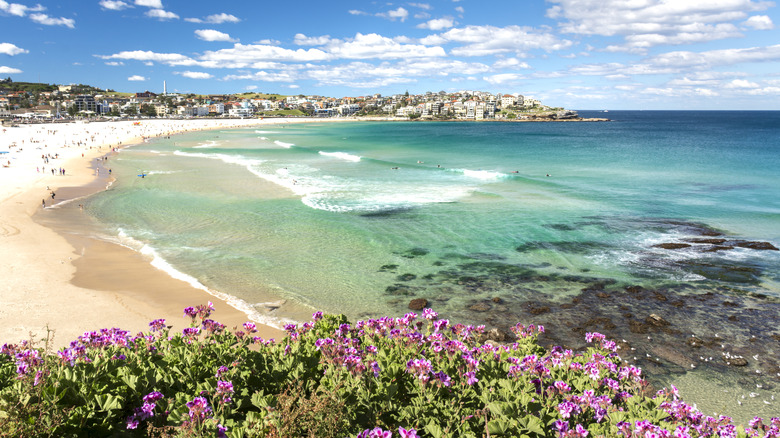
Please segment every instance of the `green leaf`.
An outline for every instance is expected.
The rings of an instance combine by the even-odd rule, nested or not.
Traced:
[[[439,425],[434,422],[429,422],[424,428],[426,432],[430,434],[433,438],[439,438],[443,437],[444,433],[444,432]]]

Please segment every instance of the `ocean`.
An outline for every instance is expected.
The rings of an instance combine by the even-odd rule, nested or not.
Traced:
[[[307,319],[314,310],[345,314],[353,320],[406,313],[412,300],[420,299],[452,322],[487,325],[499,341],[515,322],[543,324],[548,329],[543,342],[581,348],[585,332],[598,331],[622,342],[621,356],[640,364],[656,386],[675,384],[703,409],[741,416],[744,412],[778,414],[780,400],[774,400],[780,380],[780,251],[770,249],[780,245],[780,112],[710,111],[580,111],[583,117],[609,117],[611,122],[321,122],[198,132],[157,139],[124,150],[106,164],[117,179],[110,189],[86,200],[85,209],[98,225],[102,236],[143,252],[159,268],[225,298],[259,321],[279,325],[286,321]]]

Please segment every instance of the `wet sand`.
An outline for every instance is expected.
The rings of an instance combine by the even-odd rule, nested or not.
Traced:
[[[204,291],[171,277],[152,266],[144,256],[120,245],[100,240],[90,233],[87,218],[79,219],[79,198],[104,189],[109,182],[105,170],[100,177],[96,170],[95,159],[112,153],[112,147],[124,147],[142,140],[130,129],[119,136],[116,123],[82,125],[43,125],[7,129],[0,140],[0,150],[10,150],[2,157],[11,164],[0,170],[0,257],[3,263],[0,267],[0,343],[15,343],[21,340],[39,340],[47,337],[47,330],[52,330],[51,346],[58,348],[66,345],[84,332],[110,327],[119,327],[133,332],[146,331],[151,320],[163,318],[178,331],[189,325],[189,319],[183,317],[183,308],[213,301],[216,308],[212,318],[232,328],[247,321],[246,315]],[[73,139],[87,131],[92,138],[113,136],[113,144],[94,144],[87,140],[61,147],[62,139],[51,134],[56,129],[60,136],[65,130]],[[191,123],[184,125],[178,120],[176,130],[224,128],[222,124]],[[284,332],[272,327],[261,326],[259,337],[281,339]],[[42,161],[42,154],[53,156],[47,164]],[[47,171],[36,169],[44,163]],[[59,167],[65,168],[65,175],[60,175]],[[157,125],[159,133],[167,128]],[[53,175],[49,168],[57,168]]]

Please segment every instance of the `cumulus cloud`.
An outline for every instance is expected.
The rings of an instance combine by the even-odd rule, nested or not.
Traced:
[[[16,45],[9,43],[0,43],[0,54],[5,54],[11,56],[24,53],[29,53],[29,51],[18,47]]]
[[[362,34],[358,33],[355,37],[347,41],[337,40],[331,40],[326,49],[333,57],[345,59],[366,59],[370,58],[383,59],[399,58],[440,57],[445,56],[445,51],[440,47],[430,47],[425,45],[413,44],[402,44],[390,38],[379,35],[374,33],[370,34]]]
[[[771,18],[765,15],[756,15],[748,18],[743,24],[747,26],[751,27],[757,30],[770,30],[774,28]]]
[[[407,19],[409,14],[408,10],[404,9],[403,7],[399,7],[399,8],[382,13],[377,13],[376,16],[382,17],[394,21],[397,19],[403,22]]]
[[[185,18],[184,20],[189,22],[198,23],[221,24],[226,22],[233,23],[237,23],[241,21],[239,18],[227,13],[219,13],[221,14],[208,15],[205,19],[195,18]]]
[[[540,31],[529,27],[512,25],[505,27],[483,26],[469,26],[451,29],[444,33],[427,37],[420,40],[424,44],[443,44],[447,42],[464,43],[465,45],[451,49],[451,53],[457,56],[481,56],[515,52],[519,55],[534,49],[540,49],[548,51],[566,49],[574,44],[567,40],[561,40],[550,32]]]
[[[161,0],[135,0],[135,5],[148,7],[150,8],[159,9],[163,9],[163,6]]]
[[[559,27],[563,32],[583,35],[624,36],[623,51],[643,51],[651,47],[666,44],[674,45],[708,41],[739,36],[733,21],[744,20],[749,12],[763,10],[773,5],[772,2],[757,0],[682,1],[674,0],[642,1],[608,0],[547,0],[555,5],[547,10],[547,17],[560,20]],[[613,46],[610,51],[618,51],[618,46]]]
[[[216,30],[210,29],[203,29],[201,30],[197,30],[194,32],[198,38],[204,41],[220,41],[233,42],[238,41],[231,38],[229,34],[221,32]]]
[[[19,74],[23,72],[24,71],[15,68],[4,66],[0,66],[0,74]]]
[[[102,59],[115,59],[159,62],[174,65],[182,65],[192,61],[189,57],[180,54],[172,53],[158,53],[150,51],[139,51],[123,51],[112,55],[102,56],[97,56]]]
[[[213,75],[209,74],[210,73],[202,72],[185,71],[183,72],[174,72],[174,74],[181,75],[181,76],[193,79],[208,79],[213,78]]]
[[[500,59],[493,64],[493,69],[527,69],[531,67],[525,62],[521,61],[518,59],[513,57],[513,58]]]
[[[45,14],[39,13],[35,13],[30,15],[30,19],[40,24],[47,25],[60,25],[65,26],[72,29],[75,28],[75,20],[61,17],[57,18],[51,17]]]
[[[102,0],[98,3],[102,8],[110,10],[122,10],[133,6],[121,0]]]
[[[0,0],[0,11],[7,13],[11,15],[22,17],[26,16],[28,12],[39,12],[45,10],[45,8],[39,4],[34,7],[31,7],[24,5],[16,3],[9,3],[4,0]]]
[[[242,68],[256,62],[265,61],[292,62],[302,62],[323,61],[330,58],[326,52],[318,49],[303,49],[293,50],[267,45],[253,45],[235,44],[233,48],[205,52],[199,59],[201,65],[228,66],[232,66],[238,68]]]
[[[139,75],[134,75],[127,78],[128,81],[145,81],[148,79],[143,76]]]
[[[761,86],[757,83],[742,79],[734,79],[725,85],[724,88],[733,89],[753,89],[758,88]]]
[[[433,19],[421,24],[417,25],[417,28],[427,29],[437,31],[450,28],[454,26],[454,19],[450,17],[444,17],[446,18]]]
[[[524,76],[519,74],[513,73],[505,73],[501,74],[497,74],[483,77],[483,80],[493,85],[500,85],[510,83],[515,83],[524,78]]]
[[[301,33],[299,33],[294,36],[294,42],[296,45],[309,46],[320,46],[330,43],[331,39],[329,35],[314,37],[307,36]]]
[[[294,76],[288,72],[269,73],[265,71],[258,71],[260,72],[237,75],[228,75],[224,77],[224,80],[248,80],[268,82],[292,82],[296,80]]]
[[[148,17],[155,18],[162,20],[178,19],[179,17],[178,15],[172,12],[166,11],[162,9],[151,9],[145,13]]]

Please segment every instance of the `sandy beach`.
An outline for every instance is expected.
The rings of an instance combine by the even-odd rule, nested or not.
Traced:
[[[46,337],[47,329],[54,331],[51,345],[57,348],[66,345],[84,332],[109,327],[119,327],[134,332],[147,330],[149,321],[163,317],[176,331],[189,325],[182,312],[185,307],[214,302],[216,310],[212,317],[232,328],[247,321],[247,316],[221,300],[157,269],[141,254],[124,247],[89,236],[62,232],[78,211],[80,198],[104,189],[111,183],[111,177],[102,164],[124,148],[141,142],[146,138],[172,135],[179,132],[264,124],[302,122],[306,120],[157,120],[29,125],[2,128],[0,139],[0,237],[1,278],[0,287],[0,343],[14,343],[27,339],[38,340]],[[280,339],[284,333],[277,328],[262,326],[260,336]]]

